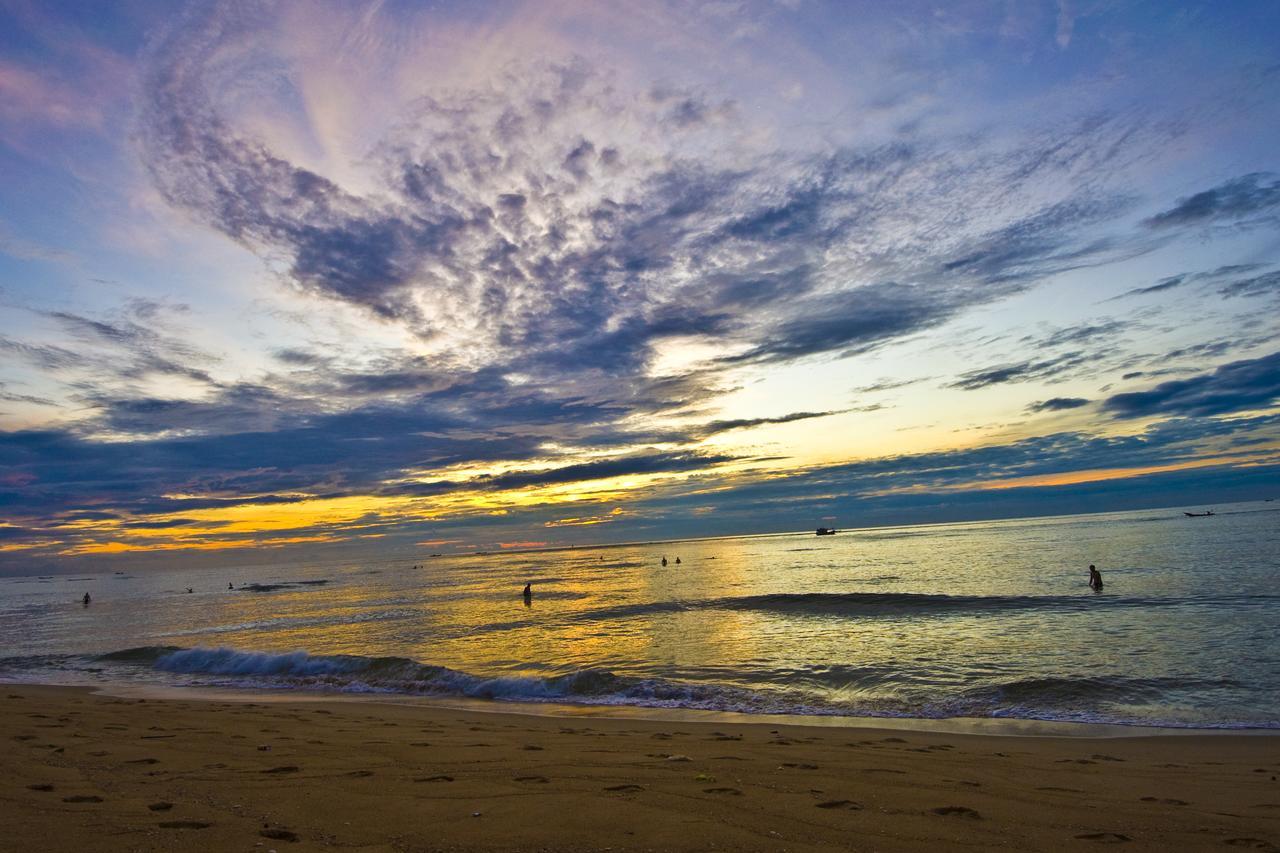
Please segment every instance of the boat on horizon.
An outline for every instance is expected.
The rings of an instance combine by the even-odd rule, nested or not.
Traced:
[[[1188,517],[1201,517],[1212,516],[1214,515],[1213,511],[1207,511],[1198,513],[1188,512],[1184,511],[1184,515]]]
[[[817,536],[831,535],[835,535],[838,531],[833,528],[819,527],[816,531]]]

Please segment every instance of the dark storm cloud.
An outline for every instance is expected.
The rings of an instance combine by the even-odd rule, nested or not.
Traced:
[[[1048,359],[1032,360],[966,372],[947,387],[963,390],[976,390],[995,385],[1022,382],[1040,379],[1049,379],[1075,370],[1097,360],[1100,356],[1079,351],[1073,351]]]
[[[1252,173],[1225,182],[1215,187],[1178,200],[1174,207],[1153,216],[1143,222],[1150,228],[1163,228],[1198,224],[1219,220],[1237,220],[1250,215],[1267,211],[1280,205],[1280,181],[1271,173]]]
[[[1164,416],[1211,416],[1268,407],[1280,397],[1280,351],[1261,358],[1232,362],[1207,373],[1185,379],[1164,382],[1146,391],[1116,394],[1102,402],[1102,408],[1117,418]]]
[[[1026,408],[1027,413],[1040,413],[1050,411],[1062,411],[1082,407],[1088,405],[1090,400],[1082,398],[1056,397],[1030,404]]]

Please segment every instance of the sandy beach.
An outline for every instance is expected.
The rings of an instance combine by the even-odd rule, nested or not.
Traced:
[[[445,707],[349,701],[235,702],[204,694],[165,699],[105,696],[84,689],[5,685],[0,692],[0,742],[4,743],[0,849],[17,851],[302,850],[330,848],[365,851],[490,850],[934,850],[945,849],[1086,850],[1114,843],[1141,850],[1280,850],[1280,738],[1252,735],[1091,738],[991,736],[882,729],[700,722],[479,712]]]

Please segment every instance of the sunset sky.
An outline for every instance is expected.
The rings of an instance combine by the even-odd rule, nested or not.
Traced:
[[[298,556],[434,553],[1201,504],[1280,495],[1280,5],[1273,2],[643,2],[0,2],[0,572],[25,573],[116,561],[243,560]]]

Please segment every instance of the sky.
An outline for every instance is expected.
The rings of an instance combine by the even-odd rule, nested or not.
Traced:
[[[1263,500],[1280,492],[1280,6],[1272,2],[692,2],[65,2],[0,0],[0,573],[137,565],[446,553]]]

